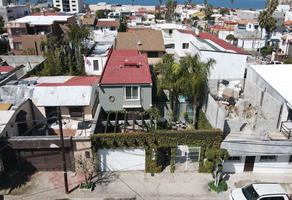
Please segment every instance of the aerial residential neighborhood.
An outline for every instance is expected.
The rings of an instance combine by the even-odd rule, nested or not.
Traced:
[[[40,199],[59,200],[63,199],[130,200],[190,200],[292,200],[292,0],[195,0],[191,1],[155,0],[142,1],[56,0],[30,0],[26,1],[0,0],[0,199]]]

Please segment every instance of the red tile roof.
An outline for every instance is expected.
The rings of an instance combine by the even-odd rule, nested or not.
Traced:
[[[285,26],[289,26],[292,25],[292,21],[290,20],[286,21],[284,23]]]
[[[131,84],[151,84],[152,82],[150,70],[148,63],[147,54],[141,54],[136,50],[114,50],[109,57],[105,68],[100,80],[100,84],[108,85]]]
[[[36,86],[91,86],[98,82],[100,77],[98,76],[75,76],[66,81],[62,83],[41,83]]]
[[[227,50],[231,50],[234,51],[239,54],[250,54],[248,53],[242,49],[226,42],[225,41],[220,39],[216,36],[209,33],[203,32],[202,31],[199,35],[199,38],[203,39],[210,40],[223,48]]]
[[[109,20],[105,21],[97,21],[96,26],[99,27],[119,27],[120,23],[119,21],[115,20]]]
[[[238,24],[238,22],[234,21],[224,21],[225,24],[234,25]]]
[[[221,31],[219,30],[226,31],[231,31],[235,29],[231,28],[227,28],[223,26],[219,25],[214,25],[209,27],[211,28],[210,29],[214,30],[218,30]]]
[[[15,69],[14,67],[10,66],[0,66],[0,72],[9,72]]]
[[[196,36],[195,32],[191,30],[179,29],[177,29],[179,32],[187,34],[192,34],[190,35]]]

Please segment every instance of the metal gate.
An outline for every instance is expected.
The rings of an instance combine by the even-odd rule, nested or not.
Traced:
[[[200,153],[200,147],[192,147],[185,145],[178,145],[176,151],[176,157],[175,161],[176,165],[176,171],[198,171],[199,167]]]

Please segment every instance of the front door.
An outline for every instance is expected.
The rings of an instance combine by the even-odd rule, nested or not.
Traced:
[[[252,171],[253,171],[254,166],[255,156],[246,156],[245,162],[244,169],[245,172]]]

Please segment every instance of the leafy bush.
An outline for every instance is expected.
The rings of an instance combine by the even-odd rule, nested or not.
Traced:
[[[225,160],[228,159],[229,156],[227,150],[223,149],[218,149],[210,148],[212,149],[207,149],[205,153],[206,160],[204,161],[203,166],[204,172],[211,173],[215,165],[221,162],[221,160]]]
[[[225,180],[221,180],[219,183],[218,187],[215,186],[215,181],[212,181],[208,184],[209,188],[210,191],[214,191],[218,193],[222,192],[227,191],[228,187],[228,186]]]
[[[265,57],[268,55],[271,55],[273,50],[274,49],[270,46],[264,46],[264,47],[260,49],[260,52],[264,58]]]
[[[94,183],[90,182],[86,183],[81,183],[80,185],[80,189],[91,189],[92,190],[94,186]]]

